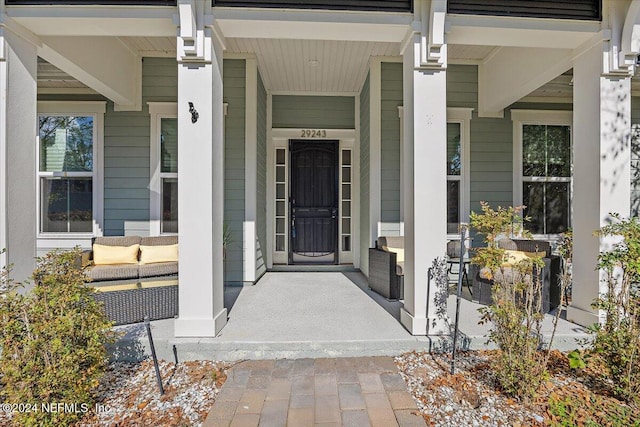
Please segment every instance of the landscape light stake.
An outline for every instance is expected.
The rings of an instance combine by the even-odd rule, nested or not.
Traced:
[[[161,396],[164,395],[164,390],[163,386],[157,358],[151,332],[149,317],[145,315],[144,321],[146,329],[153,360],[154,364],[156,377]]]
[[[460,246],[459,263],[458,278],[456,298],[456,312],[452,351],[451,366],[451,374],[455,374],[455,362],[457,342],[459,323],[460,305],[464,267],[464,258],[463,260],[465,249],[466,225],[461,223],[460,230]]]

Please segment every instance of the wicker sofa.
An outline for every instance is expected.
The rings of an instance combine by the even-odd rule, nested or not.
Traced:
[[[147,316],[152,320],[175,317],[178,313],[178,261],[161,262],[94,265],[94,250],[88,250],[82,253],[82,263],[85,268],[85,273],[90,280],[86,284],[96,289],[95,298],[104,303],[105,313],[117,325],[141,322]],[[95,237],[92,242],[92,249],[97,245],[127,248],[134,245],[147,246],[162,246],[177,245],[178,240],[177,236],[161,236],[151,237],[129,236]]]
[[[404,281],[404,236],[379,236],[376,242],[376,248],[369,248],[369,277],[368,279],[370,288],[390,300],[403,299]]]
[[[518,240],[504,239],[499,242],[499,246],[504,249],[528,252],[539,252],[544,253],[542,260],[545,266],[539,271],[533,272],[540,275],[542,286],[542,312],[546,313],[559,306],[561,297],[560,292],[559,278],[561,267],[561,257],[551,254],[551,246],[549,242],[537,240]],[[479,266],[472,264],[471,271],[473,294],[473,299],[484,305],[491,305],[493,301],[492,291],[493,281],[481,278]]]

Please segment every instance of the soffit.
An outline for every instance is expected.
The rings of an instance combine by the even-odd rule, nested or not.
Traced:
[[[342,92],[353,93],[359,91],[367,75],[370,56],[396,56],[400,54],[400,43],[381,42],[318,40],[264,39],[227,38],[227,53],[255,54],[262,79],[267,89],[277,92],[325,92],[338,93]]]
[[[446,46],[448,50],[447,52],[448,58],[453,61],[458,60],[476,60],[480,61],[490,54],[495,48],[495,46],[467,45],[455,44],[451,44]]]
[[[73,77],[69,75],[53,65],[38,57],[37,72],[37,85],[39,89],[85,89],[90,90],[88,87]]]

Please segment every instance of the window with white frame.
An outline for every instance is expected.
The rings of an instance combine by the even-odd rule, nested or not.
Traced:
[[[151,116],[151,141],[150,148],[151,180],[150,185],[151,195],[150,199],[151,225],[151,235],[168,234],[174,234],[178,232],[178,136],[177,103],[154,102],[149,104],[149,109]]]
[[[38,176],[37,185],[39,212],[38,231],[42,234],[97,234],[101,223],[102,197],[101,167],[103,124],[105,102],[38,102]]]
[[[511,110],[514,123],[515,146],[514,153],[514,204],[525,205],[524,215],[531,218],[524,226],[535,235],[550,235],[562,233],[571,226],[571,190],[572,168],[571,156],[572,134],[571,128],[572,113],[568,111],[549,111]]]
[[[460,222],[468,222],[469,214],[469,154],[470,122],[473,110],[466,108],[447,108],[447,115],[447,212],[447,235],[458,235]]]

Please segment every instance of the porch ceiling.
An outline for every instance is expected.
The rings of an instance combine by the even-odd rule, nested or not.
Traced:
[[[255,39],[227,38],[227,53],[248,53],[256,55],[260,72],[267,89],[276,92],[287,92],[292,91],[301,92],[358,93],[367,75],[370,56],[396,56],[400,54],[400,43],[382,42],[276,39]]]

